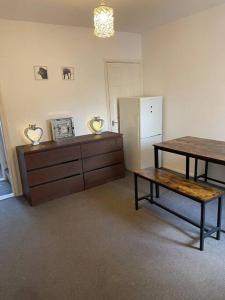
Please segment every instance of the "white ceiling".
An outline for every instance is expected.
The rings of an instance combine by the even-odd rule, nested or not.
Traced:
[[[206,9],[217,5],[225,3],[225,0],[108,0],[107,4],[115,9],[115,25],[117,31],[138,32],[142,32],[157,26]],[[18,20],[31,21],[56,24],[79,26],[89,27],[93,27],[93,18],[92,16],[94,7],[95,7],[99,4],[99,0],[0,0],[0,18]]]

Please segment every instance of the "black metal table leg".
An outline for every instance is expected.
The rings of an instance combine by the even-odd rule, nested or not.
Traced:
[[[200,232],[200,250],[203,251],[204,249],[204,240],[205,224],[205,203],[203,203],[205,202],[201,203],[201,217]]]
[[[190,157],[188,156],[186,156],[186,179],[189,179],[190,175],[189,176],[190,168]]]
[[[195,166],[194,177],[194,181],[197,181],[198,175],[198,160],[199,159],[195,158]]]
[[[154,146],[154,154],[155,164],[155,168],[159,168],[159,151],[158,147]],[[156,184],[155,186],[156,190],[156,198],[159,198],[159,185]]]
[[[136,174],[134,174],[134,178],[135,190],[135,209],[138,210],[138,179]]]
[[[221,227],[222,211],[222,197],[219,197],[218,200],[218,207],[217,222],[217,227],[218,229],[216,237],[217,240],[220,240],[221,231]]]
[[[205,177],[204,181],[207,182],[208,172],[208,166],[209,162],[207,160],[205,163]]]

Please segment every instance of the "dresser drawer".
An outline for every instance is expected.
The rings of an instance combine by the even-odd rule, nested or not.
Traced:
[[[82,153],[82,157],[87,157],[105,153],[111,152],[119,150],[123,148],[123,142],[122,137],[118,137],[118,138],[109,139],[105,139],[105,140],[82,144],[81,149]]]
[[[77,175],[79,176],[75,176],[57,181],[50,183],[44,184],[36,187],[32,187],[30,190],[30,201],[32,205],[36,205],[40,203],[67,195],[84,190],[84,186],[83,177],[82,175]]]
[[[49,151],[38,152],[25,155],[25,158],[27,170],[35,169],[49,166],[59,164],[65,162],[72,161],[80,158],[81,156],[80,145],[76,146],[73,146],[60,148]]]
[[[71,162],[58,165],[36,170],[30,171],[28,173],[28,182],[30,187],[49,182],[74,175],[81,174],[82,172],[82,164],[81,159],[77,161]]]
[[[105,183],[109,181],[123,177],[124,177],[125,173],[124,165],[123,164],[120,164],[108,167],[107,167],[93,171],[88,172],[84,174],[85,188],[89,188]]]
[[[83,168],[84,172],[85,172],[97,169],[108,166],[113,165],[120,163],[122,163],[124,158],[123,157],[123,151],[118,151],[109,153],[106,154],[102,154],[97,156],[86,158],[83,161]]]

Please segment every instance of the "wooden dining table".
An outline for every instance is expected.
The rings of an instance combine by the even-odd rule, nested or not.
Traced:
[[[225,165],[225,142],[211,139],[200,138],[196,137],[188,136],[170,140],[160,143],[153,145],[154,149],[155,167],[159,169],[159,151],[162,151],[176,154],[181,155],[186,157],[186,178],[189,179],[190,175],[190,158],[195,159],[194,176],[194,180],[196,181],[202,177],[206,183],[209,180],[213,182],[225,185],[225,182],[208,176],[208,169],[209,163],[214,163],[220,165]],[[198,160],[201,160],[205,162],[205,170],[204,174],[198,175]],[[159,186],[156,185],[156,197],[159,198]],[[225,233],[225,229],[222,229],[221,232]]]
[[[208,169],[209,163],[213,163],[221,165],[225,165],[225,141],[220,141],[209,139],[188,136],[177,138],[177,139],[170,140],[154,145],[155,163],[155,167],[158,168],[159,166],[159,150],[166,152],[174,153],[179,155],[186,156],[186,178],[189,179],[190,175],[190,160],[191,158],[195,159],[194,178],[196,182],[198,178],[203,178],[205,182],[209,180],[215,182],[225,185],[225,182],[208,176]],[[204,174],[198,175],[198,160],[201,160],[205,162],[205,170]]]

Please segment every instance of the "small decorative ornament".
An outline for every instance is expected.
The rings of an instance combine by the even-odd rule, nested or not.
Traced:
[[[95,134],[101,134],[102,131],[104,127],[104,120],[98,116],[95,116],[94,118],[89,121],[89,124],[92,130],[93,130]]]
[[[43,129],[39,127],[36,126],[36,124],[30,124],[29,127],[24,130],[24,134],[27,138],[28,139],[32,142],[32,145],[38,145],[41,138],[43,134]]]
[[[53,140],[56,141],[63,140],[61,139],[71,138],[75,136],[74,121],[72,117],[67,117],[63,118],[53,119],[51,121],[52,132]]]

